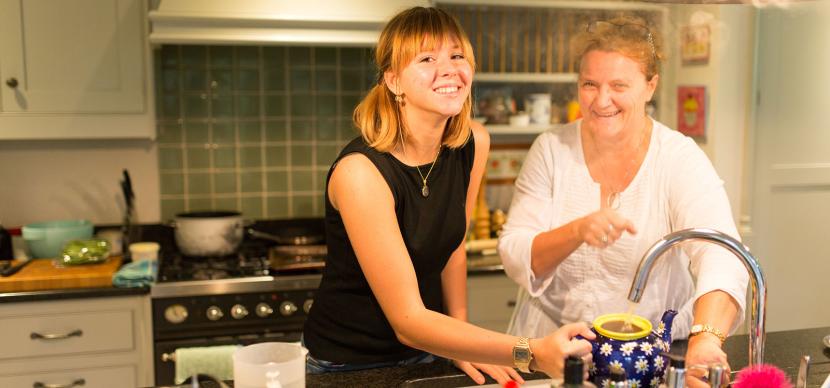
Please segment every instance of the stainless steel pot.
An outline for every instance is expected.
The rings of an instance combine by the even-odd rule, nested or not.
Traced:
[[[243,239],[245,224],[241,213],[230,211],[202,211],[176,214],[173,223],[175,230],[174,236],[177,246],[182,254],[189,256],[221,256],[230,254],[236,251]]]

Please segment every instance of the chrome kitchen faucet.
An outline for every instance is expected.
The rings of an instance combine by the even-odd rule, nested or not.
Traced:
[[[640,301],[650,273],[657,259],[671,247],[687,240],[701,240],[717,244],[727,249],[740,259],[751,276],[752,298],[752,305],[749,338],[749,366],[763,364],[763,355],[765,336],[766,282],[759,263],[742,243],[727,234],[712,229],[692,228],[670,233],[652,245],[642,258],[632,283],[628,297],[629,300],[636,303]]]

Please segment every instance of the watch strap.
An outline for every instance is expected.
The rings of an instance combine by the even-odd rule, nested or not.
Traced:
[[[531,373],[530,368],[530,364],[533,359],[533,354],[530,348],[529,338],[525,337],[520,337],[513,349],[513,359],[515,367],[520,371],[524,373]]]
[[[712,326],[708,324],[696,324],[691,327],[690,333],[690,337],[703,333],[709,333],[714,335],[723,343],[726,339],[726,337],[721,330],[716,327]]]

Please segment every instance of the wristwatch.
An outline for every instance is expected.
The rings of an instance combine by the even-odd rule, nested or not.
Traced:
[[[726,340],[726,336],[717,328],[707,324],[696,324],[691,327],[690,332],[690,337],[698,334],[705,333],[709,333],[714,335],[719,338],[722,344]]]
[[[521,337],[515,345],[514,344],[512,355],[513,353],[513,361],[516,368],[520,371],[526,373],[531,373],[530,369],[529,369],[531,361],[533,360],[533,354],[530,348],[529,341],[528,337]]]

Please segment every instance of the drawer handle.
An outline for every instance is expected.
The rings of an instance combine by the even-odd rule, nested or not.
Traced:
[[[175,362],[176,360],[175,353],[162,353],[161,358],[162,361],[165,362]]]
[[[85,379],[81,378],[67,384],[53,384],[38,382],[33,383],[33,388],[70,388],[78,386],[85,386]]]
[[[515,300],[508,300],[507,302],[507,306],[513,308],[511,307],[515,307],[517,303]]]
[[[40,340],[56,340],[67,339],[73,337],[81,337],[84,332],[80,329],[72,331],[66,334],[41,334],[36,332],[32,332],[29,337],[33,340],[39,339]]]

